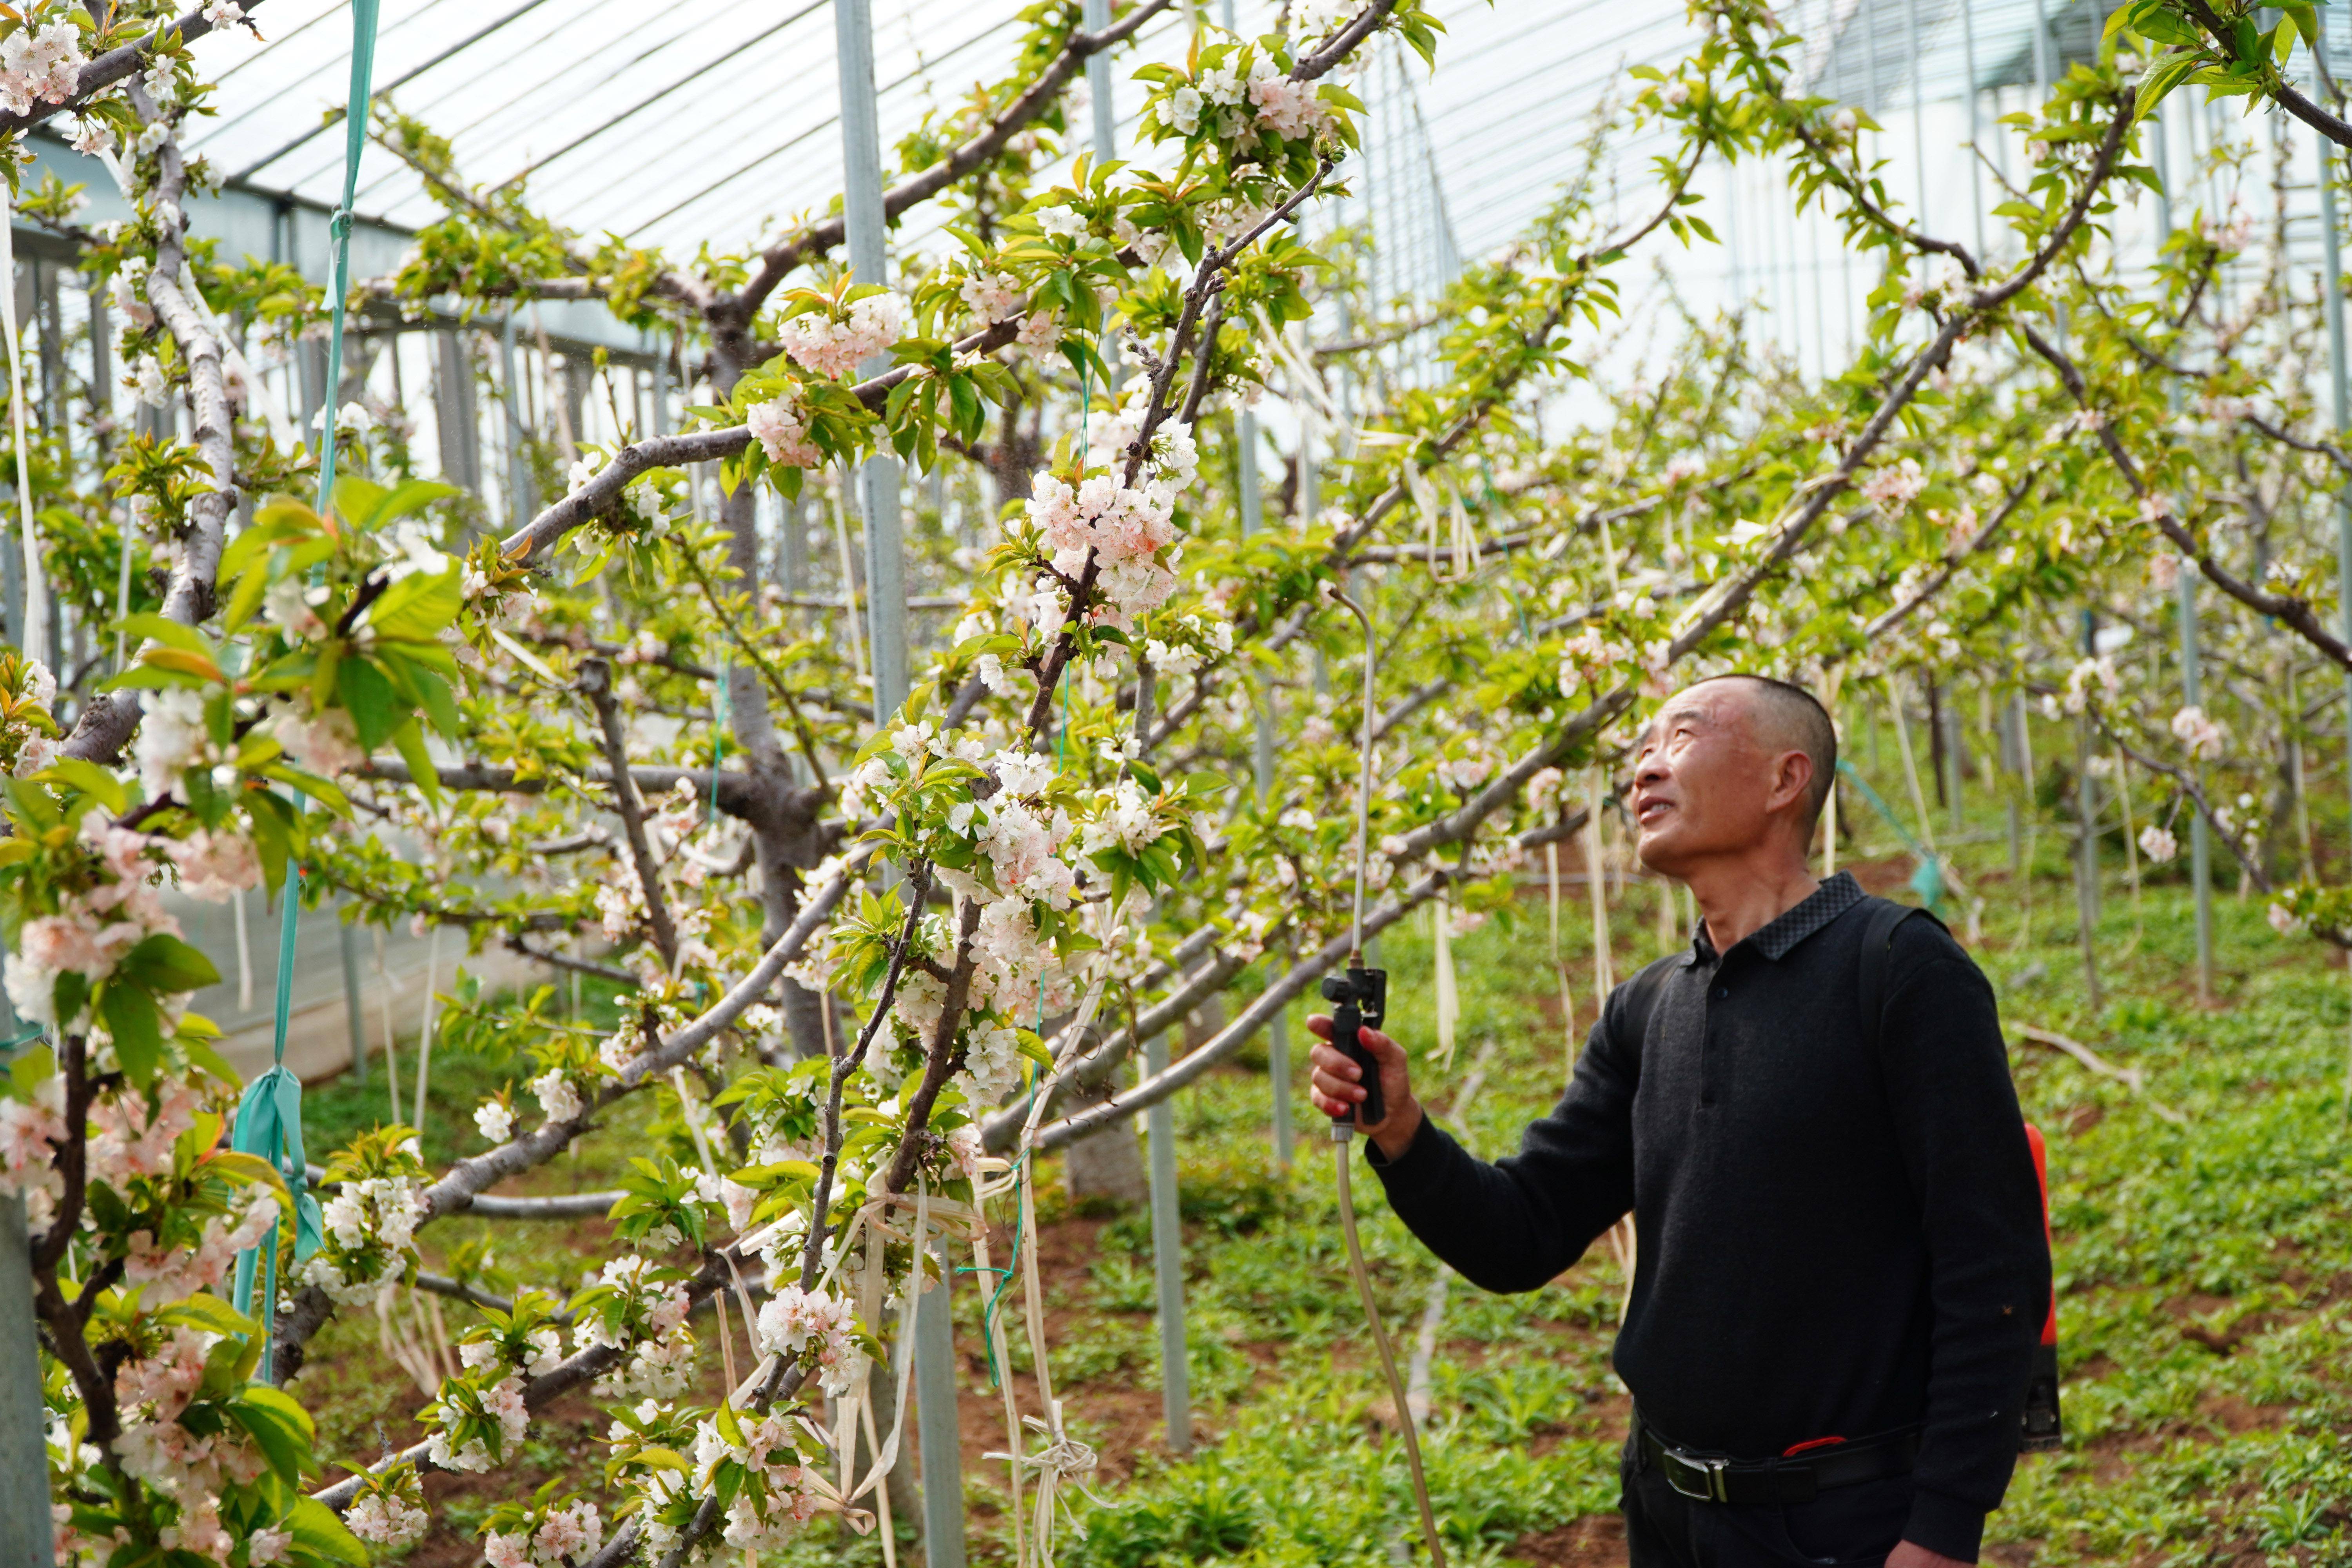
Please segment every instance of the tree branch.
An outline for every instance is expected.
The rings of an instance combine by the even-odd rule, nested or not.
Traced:
[[[629,774],[626,746],[618,704],[613,693],[609,664],[598,658],[582,661],[578,687],[594,707],[613,781],[614,799],[630,847],[635,873],[646,902],[652,933],[666,966],[675,971],[678,956],[677,935],[644,820],[644,810]]]

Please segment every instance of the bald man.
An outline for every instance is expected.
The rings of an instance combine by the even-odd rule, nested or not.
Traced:
[[[1666,700],[1640,741],[1628,801],[1645,866],[1690,887],[1703,919],[1687,951],[1658,961],[1611,994],[1556,1110],[1527,1130],[1518,1154],[1491,1164],[1475,1160],[1423,1113],[1396,1042],[1367,1031],[1385,1097],[1384,1120],[1367,1128],[1367,1153],[1400,1216],[1433,1251],[1486,1289],[1530,1291],[1555,1278],[1629,1208],[1636,1217],[1639,1258],[1613,1363],[1635,1405],[1620,1475],[1633,1568],[1727,1568],[1799,1563],[1932,1568],[1977,1561],[1984,1517],[2000,1502],[2017,1454],[2024,1394],[2052,1286],[2039,1191],[1989,984],[1939,922],[1865,896],[1846,873],[1820,882],[1808,872],[1808,846],[1833,776],[1837,742],[1829,715],[1800,687],[1743,674],[1702,681]],[[1313,1096],[1327,1116],[1351,1116],[1364,1093],[1355,1063],[1326,1043],[1313,1050]]]

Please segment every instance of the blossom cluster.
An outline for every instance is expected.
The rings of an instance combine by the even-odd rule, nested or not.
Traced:
[[[415,1131],[396,1125],[366,1134],[338,1153],[328,1168],[329,1179],[338,1184],[322,1208],[320,1248],[294,1268],[296,1279],[318,1287],[341,1304],[352,1304],[368,1300],[403,1276],[415,1261],[415,1233],[427,1214],[421,1149]]]
[[[836,1398],[847,1393],[864,1362],[856,1341],[856,1324],[852,1304],[821,1290],[804,1290],[794,1285],[786,1285],[761,1307],[757,1321],[757,1338],[761,1350],[788,1358],[808,1357],[818,1369],[826,1393]]]
[[[1269,55],[1254,50],[1246,66],[1240,60],[1243,51],[1230,47],[1213,57],[1222,61],[1176,86],[1152,106],[1152,129],[1191,137],[1206,128],[1220,139],[1230,140],[1264,130],[1288,140],[1318,136],[1336,125],[1330,105],[1321,98],[1316,82],[1293,79]]]
[[[826,1494],[818,1473],[800,1461],[788,1416],[772,1412],[755,1420],[734,1422],[740,1439],[730,1439],[716,1419],[699,1424],[693,1453],[695,1490],[709,1496],[717,1471],[723,1465],[738,1466],[755,1485],[744,1488],[728,1507],[723,1538],[729,1547],[748,1552],[781,1549],[791,1542],[786,1526],[804,1523],[815,1514]]]
[[[855,373],[863,362],[887,352],[904,334],[904,305],[896,294],[881,291],[850,302],[841,319],[820,308],[787,317],[778,330],[784,351],[796,363],[819,375],[835,379]]]
[[[176,1505],[176,1519],[158,1535],[163,1545],[225,1563],[235,1542],[219,1517],[219,1494],[225,1483],[251,1486],[268,1467],[264,1455],[240,1425],[224,1421],[210,1408],[192,1417],[219,1335],[181,1324],[167,1331],[160,1340],[121,1363],[112,1384],[122,1427],[113,1445],[123,1471]],[[282,1550],[282,1541],[264,1543]]]
[[[28,113],[37,102],[64,103],[74,92],[81,69],[88,62],[80,46],[79,31],[70,23],[59,21],[37,28],[21,25],[0,42],[0,107],[17,116]]]
[[[1023,313],[1026,300],[1025,293],[1018,280],[1009,274],[983,268],[973,272],[959,288],[959,296],[978,318],[990,324],[1013,319]]]
[[[1088,421],[1088,462],[1102,461],[1105,471],[1080,474],[1076,484],[1050,471],[1036,475],[1024,515],[1048,552],[1053,570],[1066,583],[1079,580],[1091,555],[1098,563],[1102,604],[1091,611],[1091,618],[1123,630],[1164,604],[1176,586],[1176,578],[1161,553],[1175,541],[1174,508],[1177,496],[1197,472],[1198,454],[1189,426],[1171,422],[1156,430],[1135,486],[1124,482],[1124,471],[1141,435],[1131,416],[1098,413]],[[1054,635],[1066,613],[1066,599],[1053,584],[1028,605],[1024,616],[1045,635]]]
[[[1900,516],[1926,489],[1927,477],[1916,458],[1906,457],[1898,462],[1876,468],[1859,488],[1862,495],[1885,515],[1891,517]]]
[[[2208,715],[2201,706],[2191,704],[2181,707],[2171,718],[2170,729],[2193,758],[2208,761],[2220,757],[2225,742],[2225,734],[2221,725]]]
[[[823,456],[809,437],[806,413],[796,398],[783,396],[753,405],[746,410],[746,424],[752,437],[759,441],[770,463],[811,469],[822,466]]]
[[[21,1017],[51,1026],[59,1025],[55,996],[58,977],[70,972],[93,984],[109,976],[132,950],[153,935],[179,936],[179,922],[165,910],[151,879],[157,868],[149,852],[162,842],[115,825],[101,809],[86,812],[76,833],[77,843],[91,857],[92,886],[60,896],[58,910],[25,921],[16,945],[0,970],[10,1000]]]
[[[385,1546],[404,1545],[421,1538],[431,1522],[416,1490],[414,1468],[404,1467],[396,1473],[410,1483],[406,1492],[393,1487],[364,1490],[344,1513],[344,1525],[362,1542]],[[376,1479],[362,1471],[363,1482]]]
[[[485,1370],[470,1370],[443,1383],[438,1398],[420,1414],[420,1418],[435,1427],[426,1449],[429,1459],[443,1469],[485,1473],[524,1436],[530,1425],[522,1378],[495,1366]]]
[[[194,1247],[165,1245],[150,1229],[134,1230],[127,1239],[124,1265],[125,1283],[141,1288],[140,1304],[150,1310],[172,1304],[201,1291],[215,1290],[226,1281],[238,1254],[258,1245],[279,1222],[279,1207],[274,1193],[265,1189],[253,1192],[242,1206],[212,1217],[204,1226]]]
[[[24,659],[16,670],[14,683],[0,704],[5,710],[5,721],[0,721],[0,768],[16,777],[28,777],[47,766],[57,755],[57,726],[49,709],[57,691],[55,675],[39,660]]]
[[[523,1517],[510,1521],[514,1528],[490,1531],[485,1537],[484,1556],[491,1568],[576,1568],[596,1554],[604,1542],[604,1522],[595,1502],[583,1499],[520,1511]]]

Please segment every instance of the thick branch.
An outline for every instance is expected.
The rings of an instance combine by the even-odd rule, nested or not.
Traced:
[[[200,7],[131,42],[116,47],[86,63],[78,75],[73,92],[60,103],[37,102],[23,112],[0,113],[0,134],[27,130],[62,113],[75,111],[102,89],[133,76],[149,60],[159,39],[173,39],[185,44],[217,30]],[[248,14],[264,0],[245,0],[243,9]]]

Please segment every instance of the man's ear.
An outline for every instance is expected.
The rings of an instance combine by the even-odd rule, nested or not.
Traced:
[[[1810,754],[1802,751],[1790,751],[1775,759],[1774,774],[1769,799],[1769,809],[1776,812],[1786,808],[1793,802],[1801,802],[1809,793],[1813,775],[1813,763]]]

